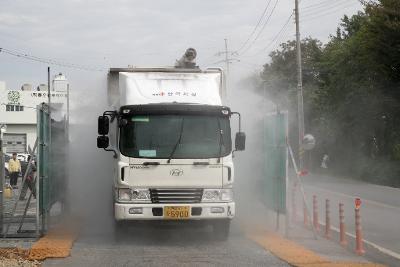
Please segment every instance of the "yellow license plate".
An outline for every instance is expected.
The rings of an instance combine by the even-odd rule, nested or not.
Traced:
[[[175,219],[179,220],[180,219],[184,219],[189,218],[190,214],[190,207],[188,206],[168,206],[164,207],[164,218],[167,219]]]

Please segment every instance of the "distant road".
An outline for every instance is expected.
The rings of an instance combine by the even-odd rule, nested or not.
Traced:
[[[400,189],[377,185],[346,179],[344,179],[323,175],[310,174],[302,179],[310,208],[312,203],[312,195],[317,194],[319,211],[319,218],[320,222],[325,222],[325,199],[330,199],[332,226],[339,228],[338,204],[341,202],[345,205],[345,218],[347,231],[351,234],[355,234],[354,219],[354,199],[359,196],[362,200],[361,213],[362,219],[363,237],[366,241],[375,245],[400,258]],[[299,193],[296,198],[300,198]]]

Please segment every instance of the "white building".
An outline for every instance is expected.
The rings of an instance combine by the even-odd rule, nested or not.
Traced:
[[[4,124],[7,126],[6,131],[3,136],[3,143],[6,153],[10,153],[15,152],[20,153],[24,153],[28,151],[28,146],[33,147],[37,136],[36,134],[37,112],[36,107],[43,102],[48,104],[48,94],[47,85],[41,84],[37,87],[33,87],[29,84],[22,85],[20,90],[7,90],[5,82],[0,81],[0,124]],[[55,105],[60,106],[64,110],[66,109],[67,99],[68,82],[65,77],[65,76],[60,73],[54,77],[51,90],[51,102],[53,107]]]

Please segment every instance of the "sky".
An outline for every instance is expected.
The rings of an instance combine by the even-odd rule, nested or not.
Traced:
[[[227,39],[228,51],[236,53],[228,55],[235,58],[231,65],[232,72],[245,76],[260,71],[263,64],[269,61],[268,54],[279,46],[280,42],[295,38],[295,27],[293,17],[289,18],[294,8],[294,0],[184,0],[150,0],[146,1],[130,0],[61,0],[24,1],[20,0],[2,0],[0,11],[0,47],[4,49],[0,54],[0,81],[5,81],[8,89],[19,89],[23,83],[30,83],[36,86],[47,81],[47,66],[51,67],[52,74],[63,72],[71,82],[71,89],[82,90],[90,84],[86,81],[106,76],[108,67],[147,66],[145,67],[173,65],[181,56],[188,47],[197,48],[199,67],[216,66],[224,67],[223,54],[217,54],[225,49],[224,39]],[[352,15],[363,8],[357,0],[300,0],[300,28],[302,37],[312,36],[326,43],[330,34],[334,34],[343,14]],[[50,60],[58,64],[41,63],[10,55],[3,51],[26,54],[42,61]],[[255,29],[265,9],[266,14]],[[73,69],[59,65],[74,65]]]

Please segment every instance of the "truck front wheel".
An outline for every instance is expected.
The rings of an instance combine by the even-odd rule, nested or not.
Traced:
[[[216,240],[221,241],[225,241],[228,239],[230,230],[230,220],[218,220],[214,222],[213,221],[212,227],[213,225],[213,235]]]

